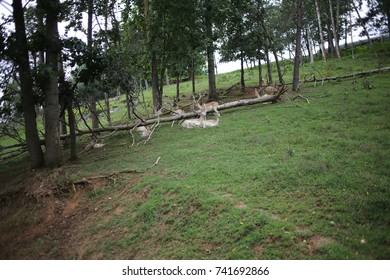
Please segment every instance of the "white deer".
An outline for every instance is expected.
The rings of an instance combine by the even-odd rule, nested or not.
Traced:
[[[214,111],[216,115],[220,117],[221,116],[218,110],[219,103],[215,101],[210,101],[212,102],[205,103],[201,105],[200,104],[199,102],[203,96],[201,93],[200,96],[198,100],[195,100],[195,98],[193,95],[193,101],[196,106],[202,111],[203,109],[206,113],[209,112]]]
[[[200,112],[200,117],[196,119],[188,119],[183,121],[181,125],[185,128],[193,128],[198,127],[202,128],[211,127],[215,127],[219,125],[220,116],[219,112],[217,115],[215,120],[206,120],[206,113],[207,115],[206,107],[204,106],[200,106],[201,111]]]
[[[142,138],[146,138],[147,137],[151,134],[151,130],[147,127],[143,126],[139,126],[138,128],[137,126],[137,130],[140,134]]]
[[[204,127],[203,125],[205,121],[206,113],[205,111],[201,111],[200,116],[199,118],[193,119],[188,119],[184,120],[181,124],[182,127],[187,128]]]
[[[220,115],[217,115],[215,120],[204,120],[202,124],[203,129],[204,128],[209,127],[215,127],[219,125],[220,117]]]
[[[185,112],[183,109],[179,108],[176,105],[176,109],[172,111],[171,112],[172,115],[175,116],[180,116],[186,113]],[[171,126],[172,128],[173,126],[174,125],[176,121],[174,120],[173,119]]]

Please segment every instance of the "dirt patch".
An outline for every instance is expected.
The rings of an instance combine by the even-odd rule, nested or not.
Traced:
[[[331,244],[335,242],[335,240],[329,237],[325,237],[320,235],[315,235],[302,242],[307,241],[304,243],[307,243],[309,254],[312,255],[316,254],[316,252],[322,247]]]
[[[239,209],[243,209],[248,207],[247,206],[244,202],[239,201],[241,202],[236,203],[234,206]]]
[[[252,251],[255,259],[261,259],[264,254],[265,251],[269,245],[273,243],[280,242],[280,240],[279,238],[272,235],[269,235],[260,243],[255,244],[252,248]]]
[[[98,217],[103,216],[109,219],[110,215],[102,210],[110,199],[104,196],[97,200],[90,199],[102,188],[115,183],[112,177],[99,176],[74,182],[66,181],[66,168],[61,169],[32,171],[20,175],[18,180],[13,180],[2,191],[0,198],[0,217],[1,221],[0,228],[0,259],[104,259],[104,253],[95,250],[97,243],[103,238],[122,238],[127,232],[127,228],[112,228],[108,230],[91,234],[91,225],[95,224]],[[126,191],[132,188],[144,176],[137,174],[126,175]],[[121,214],[125,209],[123,205],[119,204],[112,210],[112,214]],[[149,191],[140,191],[139,196],[146,199]],[[122,187],[113,197],[120,198],[124,191]],[[117,175],[116,179],[120,179],[122,175]]]

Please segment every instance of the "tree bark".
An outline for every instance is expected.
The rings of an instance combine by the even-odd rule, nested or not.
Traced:
[[[264,84],[262,73],[262,68],[261,59],[258,59],[258,68],[259,78],[258,76],[259,80],[259,86],[263,86]]]
[[[270,62],[269,57],[269,51],[267,45],[265,48],[266,61],[267,67],[267,76],[268,84],[272,84],[273,83],[272,76],[272,71]]]
[[[46,14],[46,41],[47,45],[46,52],[46,63],[49,73],[49,80],[44,88],[45,96],[45,159],[47,167],[58,167],[61,163],[61,149],[60,142],[59,119],[60,108],[59,103],[58,74],[58,59],[60,50],[60,46],[58,34],[58,28],[57,26],[58,22],[59,0],[54,0],[54,4],[52,1],[44,3]]]
[[[156,52],[152,49],[150,55],[152,86],[152,93],[153,109],[154,113],[160,110],[162,106],[162,96],[160,96],[160,89],[158,73],[157,56]],[[149,0],[143,1],[144,6],[145,28],[145,32],[147,43],[150,48],[152,43],[151,32],[151,27],[152,27],[150,10],[149,5]]]
[[[324,65],[327,62],[325,48],[324,43],[324,39],[322,27],[321,17],[318,0],[315,0],[315,4],[317,16],[318,25],[319,27],[320,43],[320,47],[322,55],[322,59]]]
[[[195,60],[196,59],[192,58],[192,68],[191,72],[192,88],[192,93],[194,96],[196,91],[195,78]]]
[[[351,39],[351,45],[352,59],[356,58],[355,57],[354,52],[354,48],[353,33],[352,18],[351,12],[349,12],[349,18],[350,22],[351,34],[350,33]]]
[[[292,87],[293,91],[298,91],[299,89],[299,74],[301,58],[301,46],[302,24],[302,20],[303,4],[303,0],[296,0],[296,45],[294,63],[293,81],[293,85]]]
[[[21,87],[21,99],[23,110],[25,127],[25,131],[27,147],[30,157],[32,168],[38,168],[44,166],[44,158],[39,138],[36,121],[36,114],[34,105],[33,90],[33,84],[29,62],[28,54],[28,50],[24,18],[23,9],[21,0],[14,0],[12,4],[13,10],[13,14],[15,25],[15,35],[17,51],[16,63],[19,67],[19,71]]]
[[[67,105],[68,118],[70,135],[70,160],[72,160],[72,161],[77,159],[77,150],[76,131],[76,122],[74,113],[73,108],[73,93],[69,98]]]
[[[107,92],[104,93],[105,97],[105,102],[106,112],[107,120],[110,126],[111,124],[112,126],[111,122],[110,109],[110,105],[109,96]]]
[[[93,12],[94,3],[93,0],[88,0],[87,6],[88,12],[87,33],[87,42],[88,49],[92,54],[92,45],[93,41],[92,34]],[[92,124],[92,128],[98,128],[99,124],[96,102],[96,97],[94,93],[91,93],[89,100],[90,105],[89,105],[91,113]],[[90,64],[92,64],[92,61],[89,61]],[[88,86],[89,82],[87,82]]]
[[[331,22],[333,34],[335,51],[336,58],[340,59],[341,58],[340,54],[339,43],[338,33],[337,29],[336,22],[333,11],[333,7],[332,0],[328,0],[329,2],[329,7]]]
[[[159,79],[158,70],[157,59],[155,51],[152,51],[151,58],[151,65],[152,85],[153,107],[153,109],[154,113],[158,112],[161,109],[162,105],[162,96],[160,93]]]
[[[313,43],[311,35],[311,32],[309,27],[307,27],[306,30],[307,37],[308,49],[310,60],[310,64],[313,64],[314,62],[313,47]]]
[[[244,54],[242,50],[240,53],[240,57],[241,73],[241,83],[240,81],[241,87],[241,92],[244,93],[245,89],[245,80],[244,63]]]
[[[279,61],[277,54],[277,53],[273,47],[272,50],[275,60],[275,62],[277,69],[279,81],[280,84],[283,84],[284,82]]]
[[[206,32],[206,36],[209,42],[207,45],[207,51],[208,71],[209,93],[208,100],[210,101],[214,101],[218,99],[216,88],[215,68],[214,53],[213,31],[212,28],[212,6],[208,3],[206,7],[205,22]]]
[[[177,102],[180,101],[180,80],[179,76],[177,76],[176,81],[176,100]]]
[[[266,26],[264,22],[264,20],[263,18],[260,22],[263,29],[266,35],[268,44],[270,46],[275,59],[275,64],[276,64],[279,81],[282,85],[284,83],[283,78],[283,77],[280,66],[278,56],[277,58],[277,53],[275,49],[273,40],[271,37],[271,33],[268,32],[268,28]],[[272,83],[272,78],[270,75],[270,83]],[[268,54],[268,47],[266,50]],[[268,58],[267,57],[269,63],[269,56]],[[270,70],[270,66],[268,69]]]

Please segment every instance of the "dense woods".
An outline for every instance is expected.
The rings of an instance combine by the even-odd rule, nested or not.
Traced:
[[[299,91],[299,67],[304,61],[303,54],[307,54],[312,63],[315,49],[319,49],[324,64],[329,56],[341,59],[340,45],[349,38],[352,28],[362,27],[364,37],[371,33],[390,33],[390,7],[387,0],[332,0],[320,1],[290,0],[271,1],[239,0],[115,0],[61,1],[42,0],[34,1],[8,0],[0,2],[1,9],[8,12],[1,20],[0,31],[0,51],[1,69],[0,84],[2,95],[0,102],[1,133],[26,143],[33,167],[47,166],[51,167],[60,166],[62,161],[60,135],[71,133],[72,158],[77,158],[75,113],[80,113],[80,107],[88,107],[92,121],[92,130],[101,127],[97,102],[104,99],[105,115],[110,124],[109,99],[121,94],[125,95],[129,118],[133,118],[141,89],[151,86],[154,113],[162,109],[163,86],[173,80],[178,84],[183,79],[193,80],[192,92],[196,93],[194,79],[197,74],[207,73],[209,83],[208,100],[217,100],[215,54],[219,52],[223,61],[241,61],[241,89],[245,88],[244,69],[246,64],[266,64],[268,71],[263,75],[260,70],[259,83],[286,83],[279,64],[284,51],[294,57],[294,70],[293,89]],[[272,77],[270,69],[271,56],[276,63],[278,78]],[[44,126],[44,135],[39,135],[37,127],[37,116],[41,118]],[[11,129],[20,125],[24,127],[24,135],[20,136]],[[368,5],[368,11],[364,17],[361,12],[364,3]],[[44,137],[45,148],[43,153],[39,136]]]

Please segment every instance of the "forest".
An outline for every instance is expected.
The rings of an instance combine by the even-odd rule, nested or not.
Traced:
[[[390,95],[388,84],[390,60],[390,4],[384,0],[113,0],[39,0],[35,1],[1,0],[0,45],[0,188],[1,216],[4,222],[0,228],[1,259],[151,259],[155,258],[172,259],[389,259],[389,245],[389,130],[390,116],[387,110]],[[240,61],[240,71],[218,74],[219,62]]]

